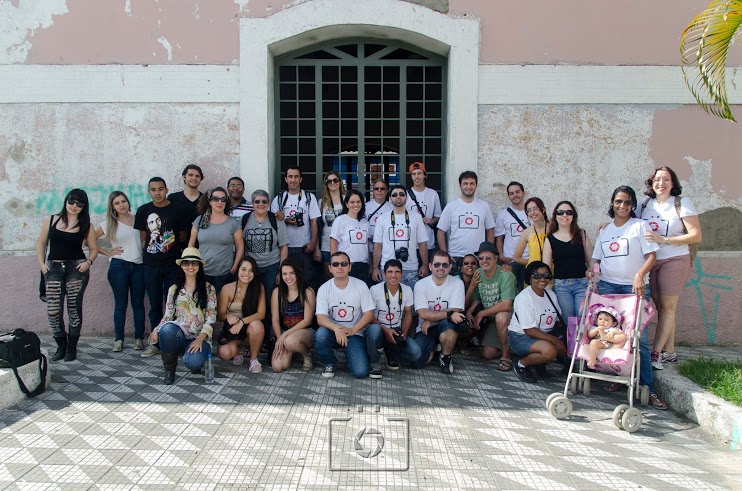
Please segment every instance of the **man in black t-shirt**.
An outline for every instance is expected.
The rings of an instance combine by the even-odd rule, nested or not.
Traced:
[[[149,318],[152,330],[158,325],[163,315],[163,300],[170,286],[175,283],[177,271],[175,260],[180,257],[180,243],[187,240],[187,231],[190,230],[191,222],[186,219],[186,215],[180,205],[171,202],[166,198],[168,191],[165,181],[160,177],[153,177],[148,184],[148,191],[153,201],[137,208],[134,226],[140,233],[143,246],[143,268],[145,280],[145,286],[150,302]],[[143,357],[153,356],[159,353],[159,349],[152,344],[142,353]]]
[[[204,193],[200,192],[198,189],[203,179],[203,173],[201,168],[197,165],[193,164],[188,164],[182,172],[184,184],[184,190],[179,192],[172,193],[167,196],[167,200],[179,206],[185,215],[184,218],[190,225],[198,217],[198,204]],[[181,249],[185,249],[188,245],[188,234],[191,232],[189,227],[184,243],[180,243]]]

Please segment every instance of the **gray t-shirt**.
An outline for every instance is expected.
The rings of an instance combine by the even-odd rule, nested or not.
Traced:
[[[201,255],[205,262],[204,271],[206,275],[213,276],[220,276],[228,273],[234,262],[235,253],[234,252],[234,232],[239,230],[239,223],[234,217],[229,217],[224,223],[218,224],[210,223],[207,228],[199,228],[199,223],[202,216],[198,216],[193,222],[193,226],[198,230],[198,245]]]
[[[282,221],[277,221],[277,231],[273,229],[269,217],[266,217],[262,223],[258,222],[256,215],[253,213],[249,217],[243,232],[245,247],[245,255],[249,255],[255,259],[259,268],[261,268],[278,263],[280,260],[280,247],[288,244],[288,237],[285,223]]]

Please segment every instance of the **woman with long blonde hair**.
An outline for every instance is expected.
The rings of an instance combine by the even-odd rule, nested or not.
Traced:
[[[330,171],[325,174],[323,182],[323,190],[320,202],[320,219],[323,224],[320,247],[315,252],[315,261],[322,262],[323,266],[323,277],[325,281],[331,277],[328,266],[330,259],[330,237],[333,221],[342,214],[343,206],[343,200],[346,194],[346,189],[343,181],[338,173],[334,171]]]

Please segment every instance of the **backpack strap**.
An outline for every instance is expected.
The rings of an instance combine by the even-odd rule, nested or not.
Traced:
[[[274,213],[268,210],[268,218],[273,229],[277,234],[278,230],[277,219]],[[246,225],[249,219],[253,212],[249,212],[242,216],[241,223],[243,231]]]
[[[420,206],[415,194],[413,190],[413,188],[409,188],[407,191],[408,194],[415,204],[418,210],[418,214],[423,218],[424,218],[423,212]]]
[[[507,207],[507,210],[512,217],[518,222],[523,229],[524,231],[527,227],[528,228],[525,224],[513,210],[509,207]]]
[[[48,369],[48,362],[45,355],[41,354],[39,360],[39,371],[41,379],[37,388],[32,391],[29,390],[23,381],[16,367],[10,366],[9,367],[13,372],[21,390],[27,397],[32,398],[37,396],[45,391],[46,378]]]
[[[679,219],[683,227],[683,230],[686,235],[688,232],[684,222],[681,216],[681,199],[683,199],[679,196],[676,196],[674,202],[674,206]]]

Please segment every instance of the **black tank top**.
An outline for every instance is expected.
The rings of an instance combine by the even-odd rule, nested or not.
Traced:
[[[583,244],[573,244],[569,242],[564,242],[551,235],[547,236],[552,249],[552,260],[554,265],[555,279],[564,279],[581,278],[585,277],[586,268],[584,248]]]
[[[60,220],[58,217],[50,229],[49,236],[49,251],[48,260],[71,260],[86,259],[82,246],[86,234],[81,230],[74,232],[62,232],[55,227]]]
[[[288,330],[300,322],[304,319],[304,304],[300,300],[298,295],[294,300],[286,303],[280,313],[281,317],[281,322],[280,322],[282,330]]]

